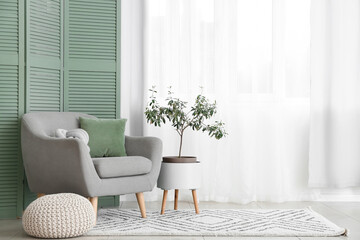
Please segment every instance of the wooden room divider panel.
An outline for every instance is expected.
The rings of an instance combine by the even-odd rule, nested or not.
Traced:
[[[39,0],[27,0],[26,3],[26,102],[25,112],[54,111],[63,111],[63,5],[62,0],[51,0],[47,1]],[[25,177],[24,186],[24,210],[36,197],[36,193],[32,193],[29,188]]]
[[[23,114],[24,110],[23,98],[24,94],[24,8],[23,1],[9,0],[2,0],[0,3],[0,95],[0,218],[14,218],[22,213],[22,166],[19,139],[20,132],[19,121],[19,117]]]
[[[41,111],[63,111],[63,90],[62,73],[63,59],[62,55],[63,47],[63,11],[62,0],[53,0],[49,1],[35,0],[27,0],[26,9],[26,59],[27,66],[26,67],[26,97],[26,112]]]
[[[65,111],[84,112],[100,118],[111,119],[120,117],[120,0],[105,0],[101,1],[93,0],[65,0],[65,10],[64,43],[65,47],[64,56],[64,81],[65,85],[64,106]],[[119,201],[118,197],[101,197],[99,203],[102,207],[117,204]]]
[[[22,215],[23,209],[37,196],[28,189],[21,159],[20,142],[20,129],[19,120],[24,112],[53,111],[73,111],[89,113],[100,118],[120,118],[120,0],[0,0],[0,7],[0,218],[14,218]],[[99,199],[99,206],[115,206],[119,204],[119,196],[104,197]]]
[[[49,1],[35,0],[28,0],[27,5],[27,68],[27,91],[26,112],[37,111],[63,111],[84,112],[102,118],[120,118],[120,93],[119,89],[120,79],[120,63],[118,51],[120,51],[120,31],[117,30],[120,22],[120,1],[113,0],[95,1],[53,0]],[[99,206],[118,206],[119,199],[118,195],[99,198]],[[24,208],[35,199],[36,194],[30,192],[25,183],[24,194]]]
[[[113,118],[120,117],[120,102],[119,98],[120,82],[120,28],[118,27],[120,23],[120,1],[108,0],[104,1],[90,0],[79,0],[77,1],[65,0],[65,46],[64,77],[65,85],[65,111],[72,111],[85,112],[101,118]]]

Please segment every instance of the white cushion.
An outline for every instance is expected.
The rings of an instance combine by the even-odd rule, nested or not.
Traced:
[[[78,129],[67,130],[63,129],[56,129],[55,132],[55,137],[58,138],[76,138],[82,140],[86,145],[90,153],[90,149],[88,145],[89,140],[89,136],[87,132],[83,129],[78,128]]]

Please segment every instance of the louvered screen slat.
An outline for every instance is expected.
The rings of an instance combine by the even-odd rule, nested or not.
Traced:
[[[30,0],[29,3],[29,8],[28,6],[30,12],[28,28],[30,32],[29,47],[29,52],[36,55],[41,56],[50,56],[60,58],[60,52],[61,20],[61,16],[60,1],[58,0],[47,1],[35,0]],[[52,38],[49,37],[51,34]]]
[[[62,91],[63,87],[62,74],[62,33],[63,29],[62,18],[62,0],[27,0],[27,37],[28,35],[27,44],[27,104],[26,112],[49,111],[63,111],[63,102]]]
[[[89,114],[94,115],[100,118],[105,118],[112,119],[116,118],[116,77],[115,73],[109,72],[102,72],[80,71],[76,71],[74,70],[69,72],[69,111],[78,112],[86,112]]]
[[[23,23],[23,16],[18,15],[23,8],[23,3],[15,0],[1,0],[0,3],[0,218],[15,218],[21,211],[21,189],[22,173],[21,169],[19,137],[20,132],[19,123],[19,117],[22,113],[23,102],[20,93],[24,83],[22,66],[24,66],[23,62],[24,52],[19,47],[23,42],[23,26],[19,26]]]
[[[69,1],[69,57],[73,59],[84,59],[111,60],[115,61],[116,57],[116,28],[117,24],[116,19],[116,0],[108,1],[99,1],[93,2],[85,0],[81,1]]]
[[[18,53],[18,2],[14,0],[2,0],[0,3],[0,52],[4,54],[7,53]]]
[[[31,83],[29,87],[30,100],[29,109],[30,112],[37,111],[61,111],[61,93],[60,70],[49,69],[36,67],[30,67],[30,75]]]
[[[16,216],[18,192],[18,174],[19,162],[18,158],[19,144],[18,107],[19,101],[18,90],[19,88],[18,66],[12,65],[0,65],[0,142],[0,217],[12,216]],[[5,216],[1,215],[6,212]]]
[[[65,110],[79,112],[83,112],[94,115],[100,118],[107,118],[109,119],[119,117],[119,86],[120,70],[117,65],[120,65],[120,58],[119,54],[120,42],[120,24],[119,20],[120,12],[120,0],[91,1],[85,0],[66,0],[65,15],[66,22],[65,29],[65,88]]]

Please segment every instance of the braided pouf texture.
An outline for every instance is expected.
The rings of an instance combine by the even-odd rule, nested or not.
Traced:
[[[41,238],[66,238],[79,236],[85,233],[95,226],[96,218],[94,210],[89,200],[79,195],[70,193],[62,193],[60,194],[54,194],[41,197],[32,202],[26,209],[23,215],[22,222],[25,232],[29,235]]]

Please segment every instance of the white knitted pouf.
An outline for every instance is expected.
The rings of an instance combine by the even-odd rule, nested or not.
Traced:
[[[25,232],[31,236],[43,238],[63,238],[74,237],[82,235],[91,229],[95,225],[96,221],[95,213],[89,200],[79,195],[70,193],[63,193],[59,194],[54,194],[41,197],[32,202],[26,209],[23,215],[22,222]]]

